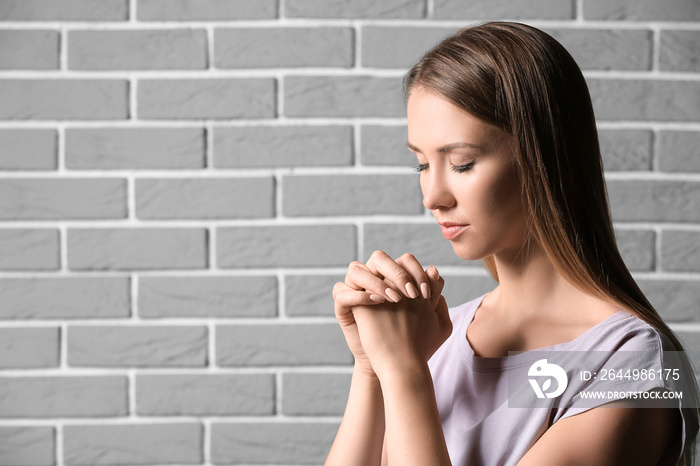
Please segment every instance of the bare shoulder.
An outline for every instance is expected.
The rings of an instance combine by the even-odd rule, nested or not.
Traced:
[[[617,401],[585,412],[562,419],[552,425],[519,462],[519,466],[542,465],[656,465],[662,457],[668,454],[679,454],[680,451],[671,452],[681,435],[682,423],[680,412],[677,408],[637,408],[624,401]]]

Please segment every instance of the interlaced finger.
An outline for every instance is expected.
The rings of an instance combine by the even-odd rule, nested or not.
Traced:
[[[411,298],[417,298],[419,295],[418,288],[421,282],[414,282],[412,275],[401,265],[396,262],[386,253],[382,251],[375,251],[370,257],[366,264],[370,271],[377,276],[381,276],[388,280],[405,296]],[[413,258],[416,263],[418,262]]]

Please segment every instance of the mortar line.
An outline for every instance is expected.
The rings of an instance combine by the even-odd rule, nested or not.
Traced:
[[[206,69],[210,71],[216,69],[215,64],[215,41],[214,26],[207,26],[205,30],[206,32],[206,45],[205,43],[207,61],[206,65]]]
[[[286,311],[286,277],[283,271],[278,271],[276,274],[277,290],[278,294],[277,295],[278,299],[277,300],[278,311],[276,317],[281,321],[294,321],[290,319],[289,320]]]
[[[333,67],[315,67],[293,68],[286,67],[268,68],[210,69],[182,70],[140,70],[136,71],[120,70],[93,71],[89,70],[49,70],[45,71],[25,70],[9,70],[2,73],[4,79],[70,80],[75,79],[96,81],[105,80],[161,80],[252,79],[273,79],[280,76],[338,78],[352,77],[402,80],[409,66],[401,67],[383,68],[356,66],[351,68]],[[637,70],[603,70],[585,69],[581,71],[586,78],[610,80],[669,81],[695,82],[700,80],[700,72]]]
[[[54,434],[56,462],[56,466],[64,466],[64,450],[63,452],[64,435],[63,424],[60,422],[54,425]]]
[[[59,70],[64,71],[68,70],[68,40],[67,36],[68,34],[65,27],[61,26],[58,30],[59,34]]]
[[[131,420],[139,419],[136,413],[137,408],[136,401],[136,373],[135,369],[129,369],[126,374],[127,380],[128,399],[127,402],[127,417]]]
[[[80,128],[94,129],[129,128],[200,128],[204,125],[211,124],[216,127],[227,128],[271,126],[271,127],[318,126],[350,126],[356,123],[367,125],[392,126],[405,126],[407,121],[405,116],[385,117],[374,117],[370,116],[362,117],[285,117],[280,118],[266,118],[242,120],[208,119],[188,119],[168,120],[164,119],[134,120],[107,120],[103,121],[87,120],[55,120],[9,121],[0,122],[0,129],[54,129],[61,124],[67,129]],[[632,120],[600,120],[596,122],[599,129],[672,129],[679,130],[700,131],[700,122],[694,121]]]
[[[210,320],[207,325],[208,339],[208,344],[207,353],[208,363],[205,369],[209,372],[214,372],[219,373],[221,369],[217,366],[216,359],[216,328],[218,321],[211,319]]]
[[[655,256],[654,271],[658,272],[662,272],[662,241],[663,229],[658,226],[654,228],[655,234],[654,250]]]
[[[205,465],[211,464],[211,449],[212,441],[211,443],[212,429],[212,421],[209,419],[200,419],[203,426],[203,433],[202,431],[203,439],[203,460]]]
[[[358,18],[287,18],[281,13],[280,17],[269,19],[191,20],[182,21],[178,20],[102,21],[34,21],[28,20],[3,22],[2,29],[18,29],[57,28],[64,26],[69,29],[120,30],[132,31],[136,30],[179,29],[205,28],[209,26],[246,29],[247,28],[272,28],[281,26],[306,27],[347,27]],[[502,20],[512,20],[544,29],[550,28],[583,29],[613,29],[626,30],[657,26],[674,29],[699,30],[700,26],[698,21],[658,20],[642,20],[638,21],[586,19],[578,23],[576,19],[523,19],[503,17]],[[362,22],[373,26],[422,27],[438,27],[443,26],[451,28],[468,26],[482,23],[484,19],[443,19],[432,16],[428,18],[361,18]]]
[[[651,60],[652,64],[651,69],[652,73],[661,74],[660,63],[660,50],[661,32],[659,26],[651,26],[650,28],[652,31],[652,55]]]
[[[67,237],[68,233],[68,229],[66,225],[60,222],[57,226],[59,238],[59,270],[56,272],[59,274],[65,274],[69,272],[68,267],[68,242]]]
[[[579,25],[583,25],[585,24],[583,8],[583,0],[576,0],[575,7],[575,22]]]
[[[136,321],[140,320],[138,301],[140,278],[137,273],[133,273],[129,275],[130,295],[130,310],[131,308],[130,319],[132,321]]]
[[[352,25],[354,33],[354,40],[353,44],[354,50],[354,60],[353,69],[361,69],[362,57],[363,26],[358,22],[353,22]]]
[[[58,124],[55,128],[56,156],[56,173],[61,174],[61,175],[65,174],[67,169],[66,160],[66,129],[64,124]]]

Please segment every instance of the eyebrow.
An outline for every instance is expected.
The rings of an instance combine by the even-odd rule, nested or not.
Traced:
[[[451,151],[455,149],[464,148],[469,148],[479,150],[483,149],[483,147],[479,145],[470,143],[462,142],[454,143],[439,147],[437,150],[438,153],[446,153]],[[415,152],[422,152],[420,149],[408,142],[407,147],[411,150]]]

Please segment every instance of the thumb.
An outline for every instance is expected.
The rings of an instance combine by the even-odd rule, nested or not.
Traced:
[[[440,275],[436,267],[435,266],[431,266],[426,270],[426,274],[429,280],[430,288],[430,301],[433,308],[435,310],[438,304],[438,300],[441,294],[444,287],[445,281]]]

